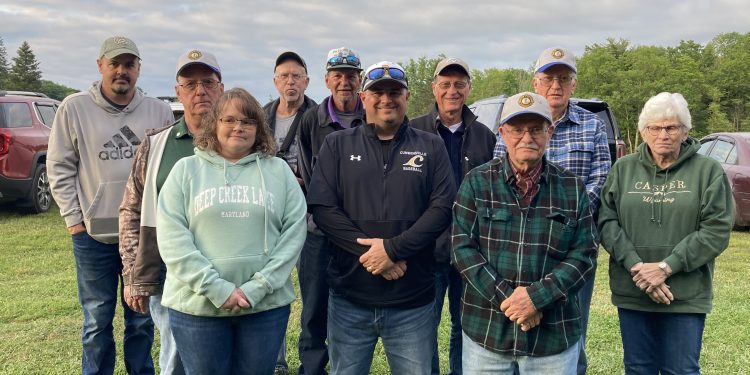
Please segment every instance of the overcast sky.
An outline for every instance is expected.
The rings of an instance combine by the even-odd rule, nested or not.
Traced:
[[[30,43],[45,78],[78,89],[85,89],[100,77],[95,63],[102,41],[112,35],[124,35],[134,40],[141,52],[142,66],[138,84],[151,96],[173,95],[176,60],[181,53],[194,48],[204,49],[216,55],[222,68],[226,88],[240,86],[249,90],[262,103],[277,95],[272,82],[273,64],[280,51],[297,51],[308,63],[310,79],[308,95],[318,101],[328,94],[323,81],[325,57],[329,49],[347,45],[360,53],[364,67],[381,60],[404,62],[424,56],[431,58],[441,54],[463,58],[472,69],[529,67],[543,49],[556,45],[565,46],[580,56],[588,44],[605,43],[608,37],[628,39],[632,45],[676,46],[681,40],[693,40],[703,45],[722,32],[750,32],[750,0],[686,0],[680,1],[606,0],[592,1],[574,0],[488,1],[396,0],[338,2],[318,0],[298,1],[240,1],[218,0],[195,2],[140,0],[87,1],[83,0],[5,0],[0,3],[0,31],[10,59],[24,40]]]

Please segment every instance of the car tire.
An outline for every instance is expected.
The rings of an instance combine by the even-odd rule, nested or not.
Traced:
[[[53,198],[52,197],[46,167],[44,164],[38,164],[35,170],[34,175],[25,210],[28,213],[35,214],[47,212],[51,206]]]

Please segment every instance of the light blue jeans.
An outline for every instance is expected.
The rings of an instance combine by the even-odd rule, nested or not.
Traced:
[[[433,303],[414,308],[382,308],[365,306],[353,303],[331,291],[328,306],[328,335],[331,369],[331,375],[364,375],[369,374],[374,351],[378,338],[382,339],[383,346],[389,365],[391,374],[430,375],[435,331],[433,320]]]
[[[494,353],[482,347],[463,334],[463,348],[462,362],[464,375],[484,374],[501,375],[514,375],[516,368],[521,375],[530,374],[557,375],[568,375],[576,373],[580,342],[575,343],[561,353],[541,357],[521,356]]]
[[[161,305],[162,295],[150,296],[149,302],[149,306],[151,317],[160,334],[160,349],[159,358],[160,374],[165,375],[184,375],[185,373],[182,363],[176,348],[174,339],[171,328],[169,324],[169,318],[168,309]]]

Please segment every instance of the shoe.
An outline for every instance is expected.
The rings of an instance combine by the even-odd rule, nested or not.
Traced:
[[[288,369],[284,367],[280,366],[276,366],[274,370],[274,375],[288,375]]]

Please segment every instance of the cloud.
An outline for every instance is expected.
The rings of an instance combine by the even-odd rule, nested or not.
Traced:
[[[263,102],[277,95],[271,79],[275,57],[282,51],[295,50],[307,60],[311,79],[308,94],[319,101],[327,94],[323,81],[325,55],[330,48],[348,46],[360,52],[365,66],[380,60],[407,61],[411,58],[432,57],[443,54],[461,57],[474,69],[518,67],[528,68],[541,50],[552,45],[562,45],[579,54],[584,52],[585,46],[605,42],[608,37],[628,39],[632,45],[676,45],[681,40],[693,40],[703,45],[721,32],[749,32],[750,3],[740,0],[674,2],[605,0],[596,2],[579,0],[563,1],[543,0],[528,2],[417,0],[408,2],[391,0],[338,2],[315,0],[304,2],[259,0],[251,2],[223,0],[195,3],[171,1],[121,0],[100,1],[80,0],[57,1],[29,0],[0,5],[1,35],[11,58],[22,41],[28,41],[41,64],[44,78],[83,90],[99,77],[95,63],[101,42],[111,35],[124,35],[134,39],[142,53],[143,65],[138,84],[151,95],[173,95],[175,61],[181,53],[194,47],[214,52],[220,62],[227,87],[243,86]]]

